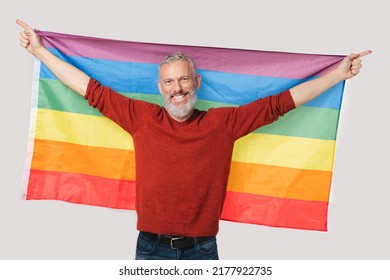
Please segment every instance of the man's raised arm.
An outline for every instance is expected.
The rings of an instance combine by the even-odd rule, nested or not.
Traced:
[[[338,67],[327,74],[319,78],[309,81],[305,82],[294,87],[290,89],[291,94],[293,99],[296,106],[297,107],[306,103],[313,99],[342,80],[346,80],[356,76],[359,72],[362,66],[361,62],[362,62],[361,58],[372,53],[370,50],[369,50],[356,54],[351,54],[345,57]]]
[[[48,67],[61,82],[77,93],[83,96],[86,94],[86,91],[90,78],[89,76],[77,68],[70,64],[62,60],[53,54],[44,47],[40,40],[40,36],[36,34],[32,28],[21,20],[16,20],[16,23],[24,29],[20,33],[20,45],[25,48],[33,55]]]

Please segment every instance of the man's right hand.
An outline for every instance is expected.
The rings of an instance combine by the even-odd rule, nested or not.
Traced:
[[[32,28],[21,20],[17,19],[16,23],[24,29],[20,33],[20,44],[22,47],[27,49],[27,51],[34,55],[36,54],[36,50],[44,46],[41,44],[40,36],[36,34]]]
[[[16,20],[16,23],[24,29],[20,33],[20,45],[25,48],[51,70],[56,77],[64,84],[77,93],[83,96],[86,94],[86,91],[90,78],[88,75],[71,64],[64,61],[52,53],[46,48],[42,45],[40,36],[34,32],[32,28],[21,20]]]

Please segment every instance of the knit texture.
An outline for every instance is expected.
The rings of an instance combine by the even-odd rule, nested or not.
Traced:
[[[85,97],[91,106],[96,107],[102,114],[115,122],[133,136],[136,164],[136,209],[138,217],[137,230],[161,234],[188,236],[212,236],[218,233],[220,217],[225,197],[234,143],[237,139],[250,133],[261,126],[271,123],[295,107],[291,94],[288,90],[276,95],[260,99],[243,106],[211,109],[207,111],[196,110],[189,120],[182,122],[178,122],[171,118],[164,108],[154,104],[128,98],[101,84],[92,78],[89,83]]]

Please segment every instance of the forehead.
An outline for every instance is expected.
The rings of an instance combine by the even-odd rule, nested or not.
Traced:
[[[160,79],[172,78],[184,76],[191,76],[194,74],[190,64],[188,61],[187,61],[178,60],[171,63],[168,63],[161,65],[160,70],[160,74],[159,72]]]

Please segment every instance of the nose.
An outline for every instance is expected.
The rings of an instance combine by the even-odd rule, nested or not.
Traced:
[[[179,80],[175,80],[174,83],[173,87],[174,93],[180,93],[182,90],[182,86]]]

